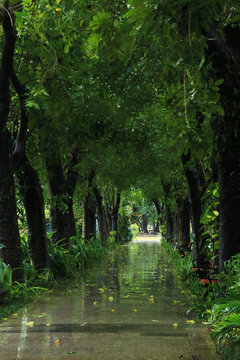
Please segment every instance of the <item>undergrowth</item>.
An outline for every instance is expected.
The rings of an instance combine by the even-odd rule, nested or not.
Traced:
[[[182,281],[184,288],[188,290],[191,295],[194,299],[192,306],[188,309],[188,313],[192,311],[206,323],[211,330],[211,335],[216,343],[218,352],[220,353],[223,360],[240,360],[240,254],[233,257],[229,261],[225,263],[225,270],[214,278],[218,279],[219,285],[212,283],[205,286],[200,282],[195,273],[191,271],[192,265],[192,254],[187,254],[183,259],[170,243],[164,242],[164,245],[170,255],[176,266],[176,270]]]

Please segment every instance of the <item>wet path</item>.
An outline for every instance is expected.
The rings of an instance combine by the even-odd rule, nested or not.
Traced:
[[[7,321],[0,324],[0,360],[104,360],[173,360],[177,359],[194,360],[213,360],[218,359],[208,334],[201,325],[187,323],[184,310],[186,300],[176,277],[173,273],[164,251],[156,241],[146,243],[142,241],[132,243],[122,247],[106,259],[102,264],[87,271],[78,283],[65,281],[60,284],[55,291],[47,293],[35,302],[21,310]]]

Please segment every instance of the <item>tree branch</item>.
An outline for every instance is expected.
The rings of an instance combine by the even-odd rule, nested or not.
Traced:
[[[215,46],[217,51],[218,51],[228,64],[230,64],[234,73],[239,77],[240,72],[239,55],[230,47],[226,44],[217,31],[215,22],[211,22],[207,35],[210,37],[209,41],[213,42]]]

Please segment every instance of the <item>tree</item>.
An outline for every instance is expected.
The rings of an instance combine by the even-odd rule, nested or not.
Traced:
[[[9,86],[13,73],[14,75],[13,64],[15,43],[17,38],[15,29],[13,25],[13,18],[11,13],[8,9],[8,1],[5,1],[1,9],[1,17],[4,34],[4,42],[1,61],[0,78],[0,170],[0,199],[0,236],[1,242],[4,246],[3,251],[3,260],[13,268],[19,268],[15,271],[14,275],[16,279],[22,279],[22,260],[20,240],[19,236],[16,209],[15,192],[13,174],[13,162],[10,139],[10,134],[7,125],[10,103],[10,91]],[[24,147],[24,140],[21,136],[18,139]]]

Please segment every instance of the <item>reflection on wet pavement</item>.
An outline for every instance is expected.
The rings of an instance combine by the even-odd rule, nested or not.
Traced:
[[[181,290],[181,285],[175,274],[159,241],[148,241],[133,242],[116,250],[113,254],[109,254],[100,265],[84,272],[79,281],[63,281],[53,291],[49,291],[36,301],[21,310],[5,322],[0,324],[0,360],[53,360],[57,359],[100,360],[167,360],[183,359],[190,360],[213,360],[218,359],[213,345],[208,334],[200,323],[189,324],[185,315],[187,298]]]

